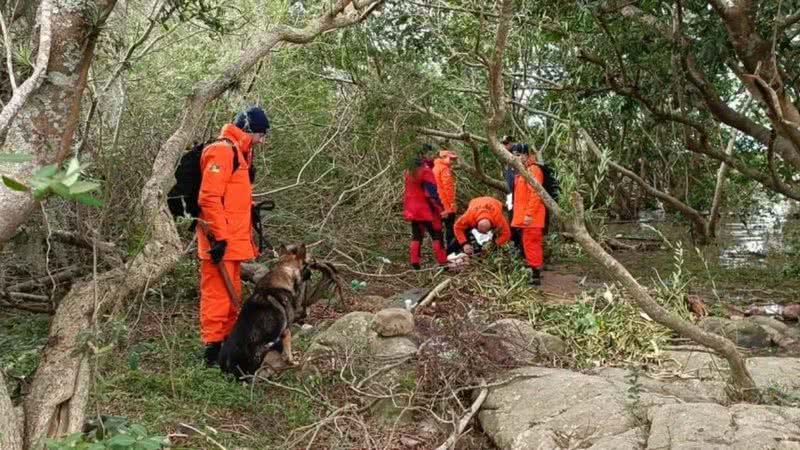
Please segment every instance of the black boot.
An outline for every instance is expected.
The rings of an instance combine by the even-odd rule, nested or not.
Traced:
[[[416,263],[412,263],[411,265],[413,270],[417,271],[421,269],[421,268],[420,264]]]
[[[204,354],[206,366],[211,367],[217,366],[222,342],[214,342],[216,343],[211,343],[205,346],[205,350]]]
[[[528,285],[531,286],[540,286],[541,284],[541,277],[540,270],[538,269],[530,269],[529,275],[528,278]]]

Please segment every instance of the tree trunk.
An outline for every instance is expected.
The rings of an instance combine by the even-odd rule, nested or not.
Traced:
[[[716,237],[717,231],[719,224],[721,213],[722,198],[726,179],[729,171],[729,167],[727,163],[723,161],[720,164],[717,174],[715,187],[707,225],[706,234],[710,236]],[[729,140],[725,152],[728,155],[732,155],[735,142],[735,133]]]
[[[92,380],[90,374],[93,357],[87,349],[79,346],[81,335],[94,329],[103,316],[133,294],[141,292],[148,282],[153,282],[172,269],[182,255],[183,247],[171,216],[164,201],[166,192],[173,180],[173,169],[181,153],[192,137],[209,104],[237,82],[240,77],[282,42],[301,44],[310,42],[322,33],[364,21],[382,0],[364,0],[358,3],[347,0],[339,0],[329,12],[313,20],[303,29],[277,26],[254,39],[255,47],[247,49],[218,78],[199,83],[186,101],[179,127],[161,148],[153,163],[153,170],[141,193],[141,223],[150,224],[148,244],[124,267],[119,267],[99,275],[95,280],[76,283],[60,303],[50,328],[50,336],[45,347],[28,396],[25,400],[25,449],[39,449],[45,437],[53,437],[80,430],[83,424]],[[5,419],[5,407],[11,403],[6,392],[0,389],[0,404]],[[0,427],[13,427],[4,419],[0,419]],[[9,430],[8,436],[19,436],[19,431]]]
[[[87,74],[93,58],[96,39],[103,20],[114,6],[115,0],[52,0],[52,44],[44,82],[32,93],[11,122],[2,151],[33,155],[36,160],[32,163],[4,166],[0,169],[4,175],[24,182],[41,166],[61,162],[69,155],[75,130],[79,122],[81,100],[87,79]],[[26,221],[37,205],[31,194],[12,191],[3,185],[0,189],[0,243],[7,241],[14,235],[18,227]]]

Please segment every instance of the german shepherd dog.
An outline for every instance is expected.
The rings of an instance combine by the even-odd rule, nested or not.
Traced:
[[[223,372],[241,377],[252,375],[259,369],[266,353],[272,350],[280,351],[285,362],[290,365],[296,365],[292,354],[291,325],[296,320],[296,315],[304,310],[302,291],[304,283],[310,276],[309,265],[305,244],[281,246],[278,252],[279,258],[274,267],[256,283],[253,293],[243,305],[233,330],[223,343],[220,353],[219,365]]]

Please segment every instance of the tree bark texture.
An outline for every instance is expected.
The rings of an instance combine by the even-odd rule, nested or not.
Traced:
[[[99,30],[98,17],[105,17],[114,6],[115,0],[46,0],[42,2],[42,12],[50,6],[51,37],[50,52],[43,81],[39,87],[34,89],[11,120],[3,147],[4,152],[28,154],[34,157],[34,162],[0,167],[0,173],[24,182],[40,167],[48,164],[61,163],[70,153],[74,132],[80,120],[80,105]],[[12,191],[3,184],[0,188],[0,244],[13,236],[20,225],[30,216],[37,204],[30,193]]]

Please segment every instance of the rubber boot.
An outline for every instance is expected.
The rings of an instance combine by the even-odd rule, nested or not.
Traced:
[[[218,365],[219,355],[221,348],[221,342],[206,344],[205,348],[204,355],[206,367],[213,367]]]
[[[445,250],[441,241],[437,240],[432,240],[433,253],[435,258],[437,262],[440,266],[445,266],[447,263],[447,255]]]
[[[416,270],[420,270],[421,248],[421,242],[419,241],[411,240],[409,248],[409,260],[412,267]]]

